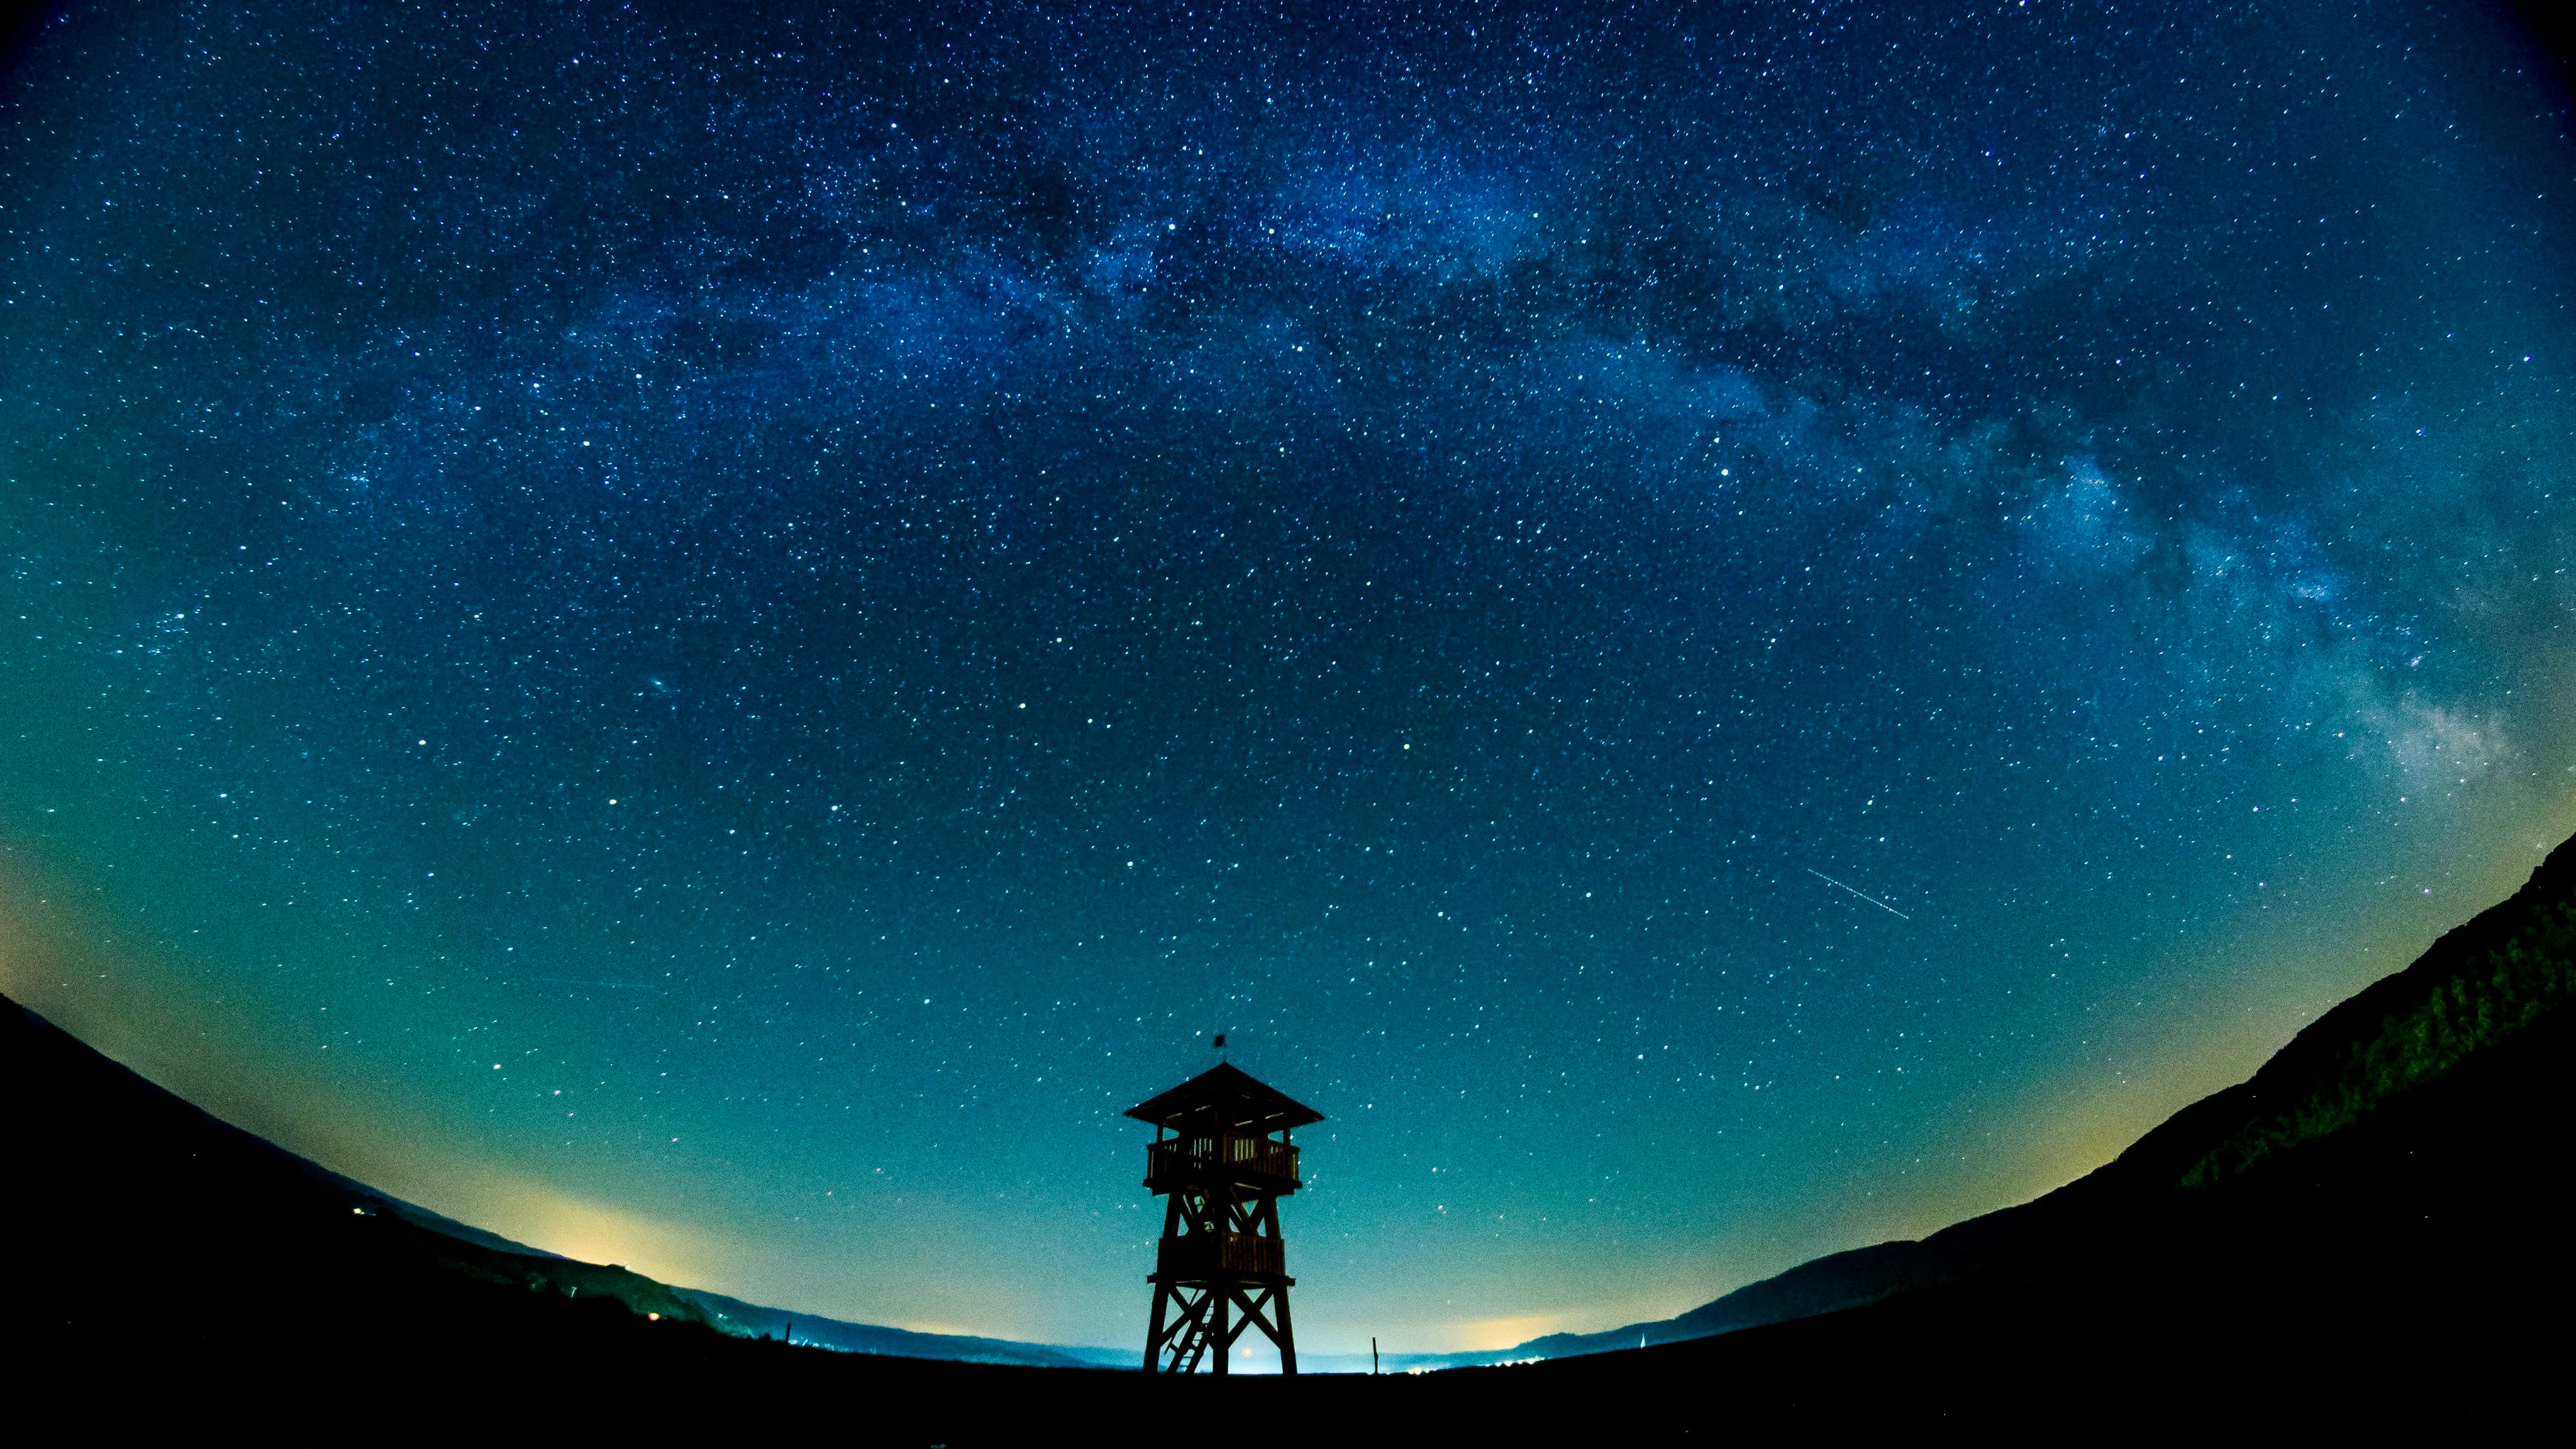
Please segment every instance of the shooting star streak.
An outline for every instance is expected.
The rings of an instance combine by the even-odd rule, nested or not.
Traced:
[[[1849,885],[1812,868],[1806,868],[1808,873],[1857,897],[1910,922],[1910,916],[1888,904]]]

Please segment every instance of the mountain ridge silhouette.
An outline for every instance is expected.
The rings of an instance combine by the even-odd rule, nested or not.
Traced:
[[[2109,1213],[2138,1210],[2164,1188],[2207,1186],[2282,1152],[2352,1126],[2412,1086],[2425,1084],[2576,999],[2576,839],[2553,849],[2516,893],[2443,934],[2414,961],[2329,1008],[2258,1068],[2253,1077],[2182,1107],[2098,1170],[2035,1199],[1971,1218],[1920,1239],[1895,1240],[1815,1258],[1675,1316],[1592,1333],[1554,1333],[1493,1353],[1453,1356],[1461,1364],[1604,1352],[1700,1338],[1856,1307],[1970,1275],[2015,1252],[2036,1249]]]

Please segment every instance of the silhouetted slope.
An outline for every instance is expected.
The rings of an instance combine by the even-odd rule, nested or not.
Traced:
[[[1082,1352],[989,1339],[928,1334],[787,1313],[536,1250],[380,1193],[220,1121],[122,1067],[0,996],[0,1086],[12,1108],[0,1151],[10,1189],[0,1196],[0,1242],[9,1245],[20,1313],[70,1334],[147,1324],[186,1335],[189,1323],[258,1319],[266,1331],[332,1330],[338,1304],[360,1297],[424,1312],[472,1301],[478,1288],[610,1305],[619,1311],[759,1338],[779,1334],[795,1321],[801,1340],[850,1351],[1050,1366],[1084,1366]],[[161,1310],[174,1296],[209,1301],[213,1318]]]
[[[2576,995],[2576,843],[2556,849],[2518,894],[2443,936],[2418,961],[2333,1008],[2264,1065],[2240,1090],[2222,1119],[2233,1129],[2200,1153],[2181,1179],[2194,1185],[2238,1174],[2287,1148],[2349,1128],[2382,1107],[2559,1011]]]
[[[2045,1254],[2153,1214],[2203,1211],[2193,1194],[2262,1170],[2293,1149],[2357,1129],[2481,1057],[2562,1016],[2576,993],[2576,841],[2558,846],[2517,894],[2442,936],[2418,960],[2326,1012],[2245,1082],[2185,1107],[2094,1174],[2027,1204],[1980,1216],[1919,1240],[1898,1241],[1828,1256],[1748,1286],[1677,1317],[1593,1334],[1552,1334],[1494,1356],[1507,1359],[1604,1352],[1703,1337],[1849,1308],[1961,1279],[2021,1255]],[[2508,1112],[2511,1104],[2485,1103],[2479,1111]]]
[[[701,1308],[722,1330],[756,1338],[772,1338],[836,1351],[983,1363],[1065,1368],[1133,1367],[1138,1354],[1040,1345],[968,1335],[931,1334],[889,1327],[854,1323],[761,1306],[704,1290],[679,1288],[673,1290]]]
[[[0,1084],[12,1106],[4,1151],[12,1188],[1,1203],[7,1241],[17,1247],[22,1304],[41,1303],[68,1329],[135,1323],[138,1306],[180,1300],[201,1306],[159,1326],[170,1332],[244,1312],[327,1322],[336,1303],[361,1294],[451,1296],[462,1287],[491,1286],[607,1300],[619,1310],[704,1322],[704,1311],[655,1281],[619,1268],[580,1263],[531,1250],[377,1193],[214,1118],[118,1066],[5,998],[0,998]]]
[[[1643,1322],[1591,1334],[1550,1334],[1485,1358],[1496,1362],[1606,1352],[1699,1338],[1819,1314],[1874,1301],[1897,1291],[1943,1280],[1937,1275],[1928,1276],[1923,1244],[1909,1240],[1856,1249],[1813,1260],[1730,1293],[1672,1319]]]

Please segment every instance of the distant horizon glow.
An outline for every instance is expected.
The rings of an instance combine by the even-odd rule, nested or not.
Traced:
[[[258,4],[70,10],[31,31],[0,92],[0,989],[217,1114],[395,1196],[524,1243],[806,1315],[1038,1342],[1141,1348],[1157,1213],[1129,1106],[1228,1056],[1328,1118],[1299,1136],[1308,1187],[1282,1206],[1302,1352],[1485,1350],[1669,1316],[1820,1254],[1923,1233],[2070,1181],[2512,888],[2576,823],[2574,147],[2555,73],[2509,25],[2471,7],[1972,6],[1926,21],[1875,9],[1157,10],[454,8],[443,15]]]

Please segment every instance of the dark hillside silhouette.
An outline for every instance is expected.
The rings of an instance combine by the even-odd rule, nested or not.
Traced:
[[[2514,1061],[2545,1059],[2576,996],[2576,841],[2554,850],[2521,891],[2443,936],[2415,962],[2332,1008],[2266,1063],[2249,1081],[2196,1102],[2147,1134],[2112,1163],[2038,1200],[1968,1220],[1921,1240],[1882,1244],[1816,1259],[1673,1318],[1591,1334],[1554,1334],[1497,1354],[1497,1359],[1596,1353],[1703,1337],[1830,1312],[1973,1276],[1991,1266],[2146,1230],[2142,1225],[2230,1212],[2230,1204],[2281,1191],[2275,1176],[2254,1170],[2277,1158],[2291,1179],[2307,1171],[2297,1150],[2391,1113],[2389,1120],[2338,1150],[2347,1155],[2472,1088],[2433,1089],[2446,1073],[2492,1054]],[[2467,1184],[2499,1173],[2498,1192],[2519,1170],[2512,1160],[2550,1140],[2568,1144],[2568,1118],[2549,1109],[2556,1088],[2537,1076],[2514,1090],[2530,1096],[2455,1108],[2472,1140],[2484,1139],[2479,1123],[2528,1117],[2534,1140],[2522,1145],[2498,1136],[2490,1144],[2503,1160],[2483,1166],[2441,1143],[2409,1144],[2405,1153],[2439,1152]],[[2249,1174],[2261,1181],[2244,1195],[2208,1191]],[[2392,1161],[2385,1170],[2404,1177],[2418,1170]]]

